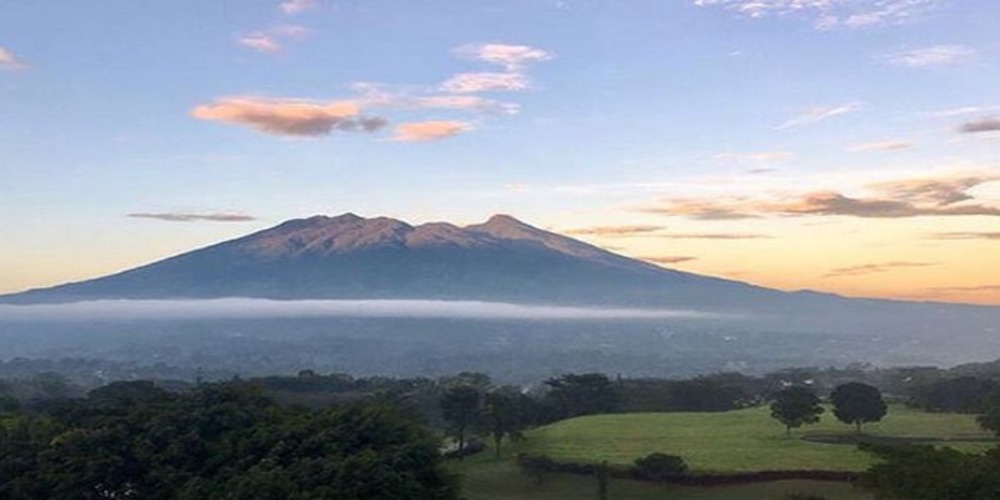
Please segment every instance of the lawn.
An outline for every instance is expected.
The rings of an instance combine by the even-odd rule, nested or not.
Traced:
[[[795,430],[788,438],[782,425],[770,418],[768,407],[760,407],[723,413],[644,413],[590,416],[570,419],[529,431],[526,440],[513,446],[512,450],[547,456],[560,460],[597,462],[604,461],[614,464],[630,464],[636,458],[655,452],[681,455],[695,472],[717,472],[814,469],[860,471],[871,465],[872,458],[852,445],[830,444],[802,441],[801,437],[807,435],[851,435],[854,428],[840,423],[827,411],[820,423]],[[864,432],[876,436],[951,439],[983,439],[981,443],[946,443],[964,451],[979,451],[989,446],[990,435],[978,427],[973,416],[965,415],[928,413],[893,404],[882,422],[865,425]]]

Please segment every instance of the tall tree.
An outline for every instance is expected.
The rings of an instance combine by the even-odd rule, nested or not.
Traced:
[[[484,426],[493,439],[496,457],[500,458],[502,441],[506,437],[514,438],[520,436],[520,431],[524,429],[527,425],[523,402],[526,397],[513,388],[506,387],[493,390],[486,395],[483,408]]]
[[[856,432],[860,434],[863,423],[880,421],[887,414],[887,406],[878,388],[860,382],[851,382],[837,386],[831,394],[831,400],[834,406],[833,412],[836,418],[844,423],[855,425]]]
[[[475,427],[479,421],[482,394],[479,388],[466,385],[460,385],[448,389],[443,395],[440,403],[443,417],[448,424],[451,434],[458,442],[458,453],[460,458],[465,449],[466,441],[469,430]]]
[[[771,405],[771,417],[786,425],[786,434],[790,435],[791,429],[818,422],[821,415],[825,409],[820,405],[821,401],[811,389],[800,386],[789,386],[777,392]]]

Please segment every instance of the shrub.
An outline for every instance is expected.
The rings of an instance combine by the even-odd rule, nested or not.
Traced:
[[[684,474],[688,468],[683,458],[673,455],[669,455],[661,453],[653,453],[644,457],[635,460],[635,472],[641,478],[648,480],[662,482],[675,478]]]

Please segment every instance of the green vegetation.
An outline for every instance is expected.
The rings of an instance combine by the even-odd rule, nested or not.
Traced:
[[[170,393],[146,382],[114,383],[91,392],[86,400],[65,401],[46,413],[34,415],[8,410],[0,414],[0,498],[67,500],[128,498],[157,499],[318,499],[337,498],[450,500],[458,497],[455,483],[441,465],[437,439],[392,408],[381,404],[358,404],[324,411],[282,407],[252,390],[234,384],[202,385],[184,394]]]
[[[482,454],[460,463],[454,462],[454,471],[463,475],[462,495],[469,500],[557,500],[598,498],[598,483],[596,479],[573,475],[557,474],[547,476],[541,484],[520,472],[510,459],[496,460],[490,454]],[[869,500],[873,497],[847,484],[841,483],[814,481],[780,481],[741,485],[709,487],[691,487],[612,479],[608,484],[609,498],[616,500],[780,500],[791,494],[814,495],[829,500]]]
[[[515,451],[547,456],[559,460],[603,462],[619,465],[631,464],[637,458],[657,452],[682,456],[693,472],[715,472],[816,469],[860,471],[872,464],[874,459],[854,446],[804,441],[801,436],[852,436],[852,429],[827,416],[805,431],[793,432],[791,437],[786,437],[783,426],[771,419],[768,407],[757,407],[722,413],[661,413],[596,415],[565,420],[526,432],[527,439],[510,447]],[[987,448],[992,435],[979,428],[973,415],[933,414],[892,404],[884,421],[866,425],[866,435],[915,439],[978,440],[983,442],[953,442],[948,444],[962,450],[976,451]]]

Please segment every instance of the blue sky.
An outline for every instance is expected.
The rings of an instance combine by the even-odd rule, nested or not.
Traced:
[[[851,294],[999,303],[1000,82],[1000,3],[984,0],[753,0],[520,1],[236,0],[149,2],[104,0],[9,2],[0,7],[0,227],[6,241],[0,249],[0,292],[53,284],[119,270],[298,217],[343,212],[471,223],[500,211],[628,254],[689,270],[789,289],[809,287]]]

